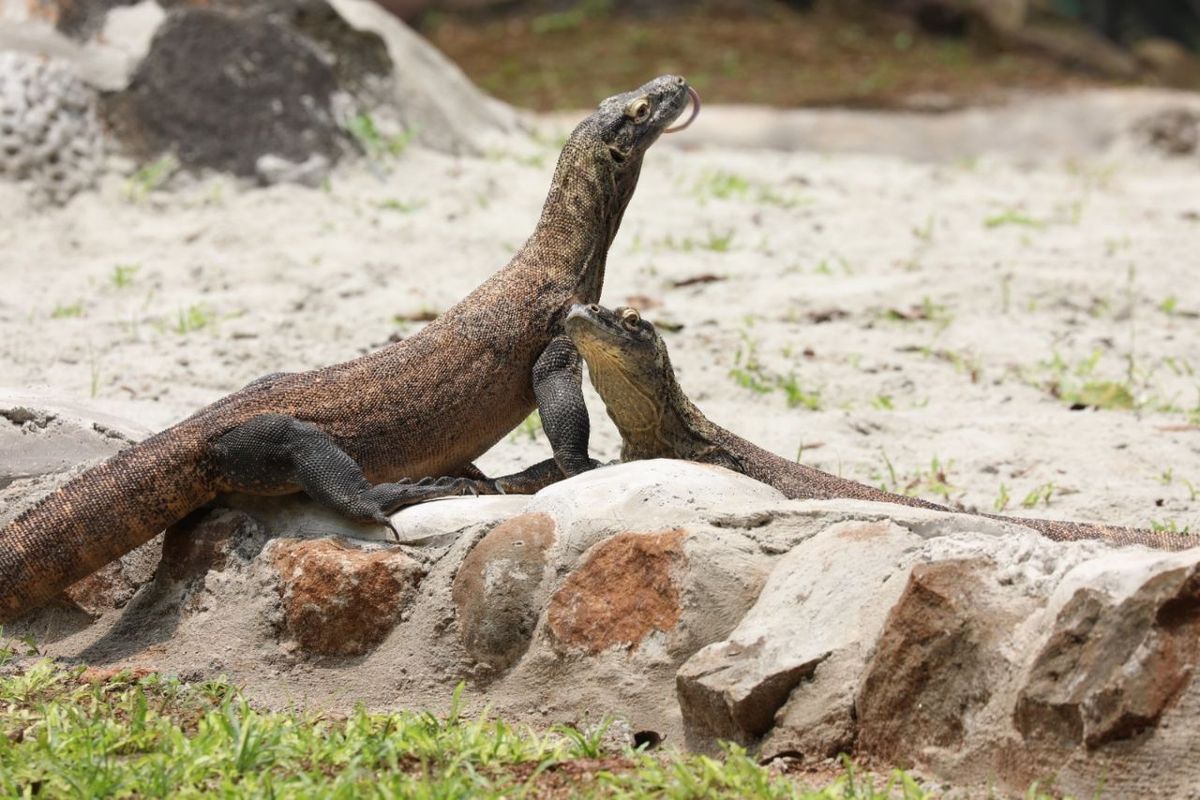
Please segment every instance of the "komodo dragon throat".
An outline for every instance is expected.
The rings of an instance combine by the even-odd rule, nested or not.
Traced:
[[[710,422],[683,393],[676,380],[665,345],[652,324],[641,318],[635,309],[621,307],[614,311],[593,304],[578,305],[569,312],[564,326],[586,362],[591,380],[623,438],[622,461],[664,457],[685,459],[723,466],[774,486],[789,498],[852,498],[963,513],[919,499],[886,492],[781,458]],[[1194,544],[1188,537],[1129,528],[983,514],[979,516],[1021,524],[1055,540],[1101,539],[1118,544],[1140,544],[1163,549],[1182,550]]]
[[[579,357],[561,328],[571,304],[599,300],[608,250],[636,185],[645,152],[696,97],[683,78],[668,75],[606,100],[574,130],[564,146],[537,228],[511,262],[418,334],[349,362],[307,372],[267,376],[80,475],[0,529],[0,623],[44,602],[74,582],[144,542],[222,492],[237,491],[268,495],[304,491],[318,502],[355,519],[387,524],[387,514],[406,504],[450,494],[519,490],[523,474],[489,481],[471,463],[549,398],[561,398],[542,414],[555,459],[529,469],[573,474],[588,468],[586,410],[569,399],[578,396]]]

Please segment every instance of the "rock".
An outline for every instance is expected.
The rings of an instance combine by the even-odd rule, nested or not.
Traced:
[[[31,393],[0,390],[0,502],[0,524],[60,484],[84,465],[103,459],[147,435],[148,431],[138,424],[100,412],[95,407]]]
[[[30,183],[35,201],[61,204],[94,184],[103,156],[103,144],[97,119],[95,94],[61,64],[16,53],[0,52],[0,178]]]
[[[992,698],[993,692],[1007,683],[1016,667],[1007,657],[1011,634],[1020,621],[1035,613],[1038,605],[1025,596],[1009,596],[994,580],[994,563],[987,558],[973,559],[950,559],[917,565],[911,570],[904,591],[891,610],[861,680],[855,711],[858,728],[857,747],[893,764],[927,747],[950,748],[962,745],[966,728]]]
[[[182,8],[170,13],[154,35],[150,49],[134,73],[129,87],[108,110],[108,117],[144,159],[171,150],[185,166],[212,168],[254,177],[259,158],[269,154],[300,164],[317,155],[331,162],[340,155],[342,134],[331,105],[337,85],[333,68],[299,33],[269,17],[237,17],[214,10]]]
[[[256,162],[255,169],[261,183],[268,185],[283,183],[293,183],[313,188],[319,188],[328,178],[331,164],[326,157],[318,153],[315,153],[303,162],[297,163],[273,154],[267,154],[259,157]]]
[[[1192,681],[1200,655],[1200,567],[1193,558],[1162,570],[1146,570],[1146,563],[1120,571],[1136,585],[1111,585],[1111,575],[1102,576],[1108,585],[1078,584],[1054,618],[1054,627],[1034,659],[1016,703],[1013,722],[1026,740],[1047,740],[1063,747],[1086,746],[1088,750],[1136,738],[1153,731],[1167,710],[1177,705]]]
[[[1200,702],[1200,549],[1176,553],[1111,548],[1099,542],[1056,543],[1005,521],[857,501],[788,501],[771,488],[724,470],[676,461],[648,461],[597,469],[528,497],[448,499],[396,514],[406,545],[287,535],[287,525],[312,519],[298,512],[215,510],[169,532],[157,578],[117,611],[97,605],[97,621],[60,620],[43,648],[48,655],[202,676],[224,672],[257,701],[285,704],[299,697],[318,707],[360,701],[374,707],[417,706],[442,712],[460,681],[462,708],[541,725],[620,717],[622,741],[659,742],[712,752],[721,738],[742,742],[762,760],[809,766],[844,752],[863,760],[907,766],[973,794],[1014,794],[1053,777],[1055,791],[1076,796],[1093,793],[1099,780],[1113,796],[1185,796],[1200,779],[1200,746],[1193,730]],[[54,617],[35,614],[18,631],[45,631]],[[46,417],[31,410],[8,415],[36,428]]]
[[[581,566],[573,572],[551,598],[547,616],[550,634],[562,645],[595,654],[613,647],[635,647],[653,631],[667,632],[674,628],[681,616],[680,593],[675,574],[683,559],[682,542],[688,533],[680,528],[658,533],[621,533],[594,547]]]
[[[751,744],[774,727],[777,711],[789,705],[763,752],[767,755],[787,749],[822,759],[836,754],[814,744],[808,727],[817,717],[826,720],[817,736],[840,744],[853,739],[853,686],[883,618],[901,587],[890,580],[899,560],[921,540],[916,534],[891,522],[846,521],[831,525],[779,558],[755,604],[725,641],[710,645],[689,659],[678,671],[676,685],[689,744],[705,750],[716,737]],[[849,553],[854,553],[854,581],[849,581],[834,565]],[[836,654],[835,669],[825,670],[822,664]],[[805,687],[788,702],[794,691],[803,682]]]
[[[1149,37],[1136,42],[1132,47],[1132,51],[1138,60],[1166,84],[1186,89],[1195,87],[1200,76],[1200,59],[1181,44],[1170,39],[1155,37]]]
[[[154,538],[89,576],[73,584],[63,592],[63,599],[93,619],[98,618],[106,612],[122,608],[131,600],[138,589],[153,578],[163,551],[163,535]]]
[[[116,145],[138,160],[151,161],[172,153],[184,167],[219,169],[269,182],[290,181],[319,186],[327,169],[349,151],[379,159],[412,138],[427,147],[453,153],[477,153],[521,126],[517,112],[478,91],[454,65],[392,15],[369,0],[277,0],[243,3],[233,1],[109,3],[98,0],[44,0],[32,14],[21,0],[0,0],[0,44],[38,58],[54,57],[78,78],[102,90],[101,115]]]
[[[548,577],[546,552],[555,541],[555,521],[544,513],[528,513],[519,515],[497,525],[470,551],[457,572],[452,589],[461,640],[465,649],[476,661],[485,663],[495,670],[506,670],[526,652],[541,610],[533,603],[537,590]]]
[[[1187,108],[1170,108],[1148,115],[1135,123],[1134,131],[1144,144],[1169,156],[1186,156],[1197,152],[1200,142],[1200,111]]]
[[[263,554],[273,564],[279,575],[286,633],[310,653],[325,655],[362,655],[377,646],[400,620],[401,614],[412,600],[425,573],[421,566],[398,548],[362,549],[340,539],[294,540],[274,540]]]

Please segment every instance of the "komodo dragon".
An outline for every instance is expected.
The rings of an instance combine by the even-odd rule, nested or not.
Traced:
[[[594,466],[587,455],[588,425],[578,389],[578,355],[562,330],[562,320],[573,303],[599,300],[608,251],[637,182],[645,152],[692,101],[694,119],[700,99],[681,77],[667,75],[605,101],[575,129],[564,145],[537,228],[509,264],[414,336],[344,363],[308,372],[266,376],[81,474],[0,529],[0,623],[37,606],[226,491],[271,495],[304,491],[316,501],[353,519],[388,524],[387,514],[404,505],[446,495],[517,490],[528,476],[552,471],[570,475]],[[515,476],[488,481],[471,463],[537,408],[544,407],[542,418],[555,457]]]
[[[719,465],[774,486],[789,498],[812,499],[847,498],[900,504],[956,513],[966,513],[915,498],[884,491],[781,458],[712,423],[682,392],[674,374],[665,345],[652,324],[642,318],[634,308],[621,307],[614,311],[594,304],[579,304],[569,311],[564,327],[587,364],[589,376],[623,438],[622,461],[655,458],[678,458]],[[1185,549],[1196,544],[1190,537],[1123,527],[980,514],[985,517],[1027,526],[1054,540],[1101,539],[1121,545],[1140,544],[1168,550]]]

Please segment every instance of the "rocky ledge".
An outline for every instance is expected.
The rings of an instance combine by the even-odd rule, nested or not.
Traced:
[[[380,529],[349,526],[299,499],[232,499],[230,505],[195,516],[7,631],[34,634],[47,654],[92,663],[164,670],[191,679],[225,673],[265,705],[440,707],[462,681],[468,706],[540,723],[622,717],[647,740],[712,751],[720,739],[742,742],[766,761],[818,762],[844,751],[870,763],[910,766],[939,779],[1021,793],[1034,779],[1068,793],[1184,795],[1200,776],[1200,738],[1193,733],[1200,693],[1192,678],[1200,653],[1200,549],[1170,554],[1093,543],[1054,543],[1019,527],[967,516],[849,501],[788,501],[768,486],[720,469],[673,461],[651,461],[600,469],[528,497],[467,498],[430,503],[395,515],[402,543],[388,542]],[[11,426],[6,436],[71,438],[61,413],[43,427]]]

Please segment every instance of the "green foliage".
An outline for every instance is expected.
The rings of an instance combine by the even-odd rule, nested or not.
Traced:
[[[1001,483],[996,500],[994,501],[993,506],[996,512],[1003,512],[1008,505],[1011,499],[1007,486],[1003,483]]]
[[[605,16],[610,13],[612,4],[610,0],[583,0],[566,10],[542,14],[535,17],[530,21],[530,31],[536,35],[575,30],[581,28],[588,20]]]
[[[812,411],[820,410],[822,406],[821,393],[819,389],[804,389],[794,371],[784,375],[767,369],[759,360],[757,349],[758,341],[743,330],[742,341],[735,354],[734,365],[728,373],[731,379],[739,386],[759,394],[768,394],[776,390],[783,391],[789,408],[802,407]]]
[[[1028,216],[1014,209],[1008,209],[1000,213],[987,217],[984,221],[984,226],[990,229],[1005,226],[1019,226],[1037,229],[1045,228],[1046,223]]]
[[[379,130],[372,116],[365,112],[361,112],[350,119],[346,124],[346,129],[368,157],[374,160],[380,160],[397,157],[403,154],[413,139],[414,131],[408,130],[394,136],[385,136]]]
[[[535,410],[515,429],[510,436],[510,441],[516,441],[523,437],[527,437],[531,441],[536,440],[542,428],[539,412]]]
[[[134,173],[126,184],[124,192],[127,200],[134,202],[138,202],[144,199],[151,193],[159,189],[178,171],[180,164],[177,158],[172,154],[166,154],[158,159],[142,166]]]
[[[1126,384],[1112,381],[1093,381],[1085,383],[1077,389],[1064,392],[1062,396],[1064,400],[1073,405],[1112,410],[1132,410],[1136,404],[1132,393]]]
[[[216,324],[217,316],[205,303],[192,305],[185,309],[181,308],[178,311],[176,321],[172,329],[175,333],[183,335],[202,330]]]
[[[951,496],[957,489],[952,483],[948,475],[954,461],[943,463],[935,454],[931,459],[928,469],[919,468],[901,477],[886,451],[881,449],[881,455],[884,465],[884,470],[873,469],[870,474],[870,478],[881,490],[908,496],[935,495],[948,504],[952,502]]]
[[[136,275],[140,270],[140,265],[134,264],[119,264],[114,266],[110,281],[114,288],[119,290],[129,287],[133,282]]]
[[[722,233],[717,233],[714,229],[709,229],[705,239],[694,239],[688,236],[678,240],[672,236],[668,236],[656,243],[659,248],[688,252],[696,250],[705,250],[722,253],[730,250],[735,233],[732,228]]]
[[[1030,491],[1021,502],[1022,507],[1029,509],[1034,507],[1040,503],[1049,506],[1055,487],[1053,483],[1047,482]]]
[[[66,305],[60,304],[55,306],[50,315],[52,319],[77,318],[84,316],[84,307],[82,301]]]
[[[564,726],[542,733],[482,716],[471,720],[461,713],[461,684],[446,718],[423,712],[377,714],[358,708],[344,717],[301,712],[271,713],[254,707],[233,687],[220,681],[190,684],[158,675],[138,677],[124,671],[99,682],[89,682],[82,668],[67,670],[44,660],[0,682],[0,765],[0,797],[90,797],[359,798],[481,798],[559,796],[590,797],[731,798],[817,800],[918,800],[928,797],[912,778],[897,770],[884,780],[860,773],[847,759],[844,774],[823,790],[809,791],[761,767],[740,748],[728,745],[722,757],[605,752],[602,726],[585,732]]]
[[[767,183],[755,181],[734,173],[723,171],[706,171],[696,182],[693,188],[693,193],[702,204],[710,199],[749,202],[789,209],[802,205],[809,201],[802,197],[782,193]]]
[[[394,198],[387,198],[376,203],[377,207],[383,210],[388,210],[406,214],[411,213],[422,208],[427,204],[425,200],[404,201]]]
[[[1160,532],[1174,533],[1182,535],[1186,535],[1190,533],[1190,526],[1186,525],[1181,528],[1176,521],[1172,519],[1163,520],[1161,521],[1153,519],[1150,521],[1151,531]]]

